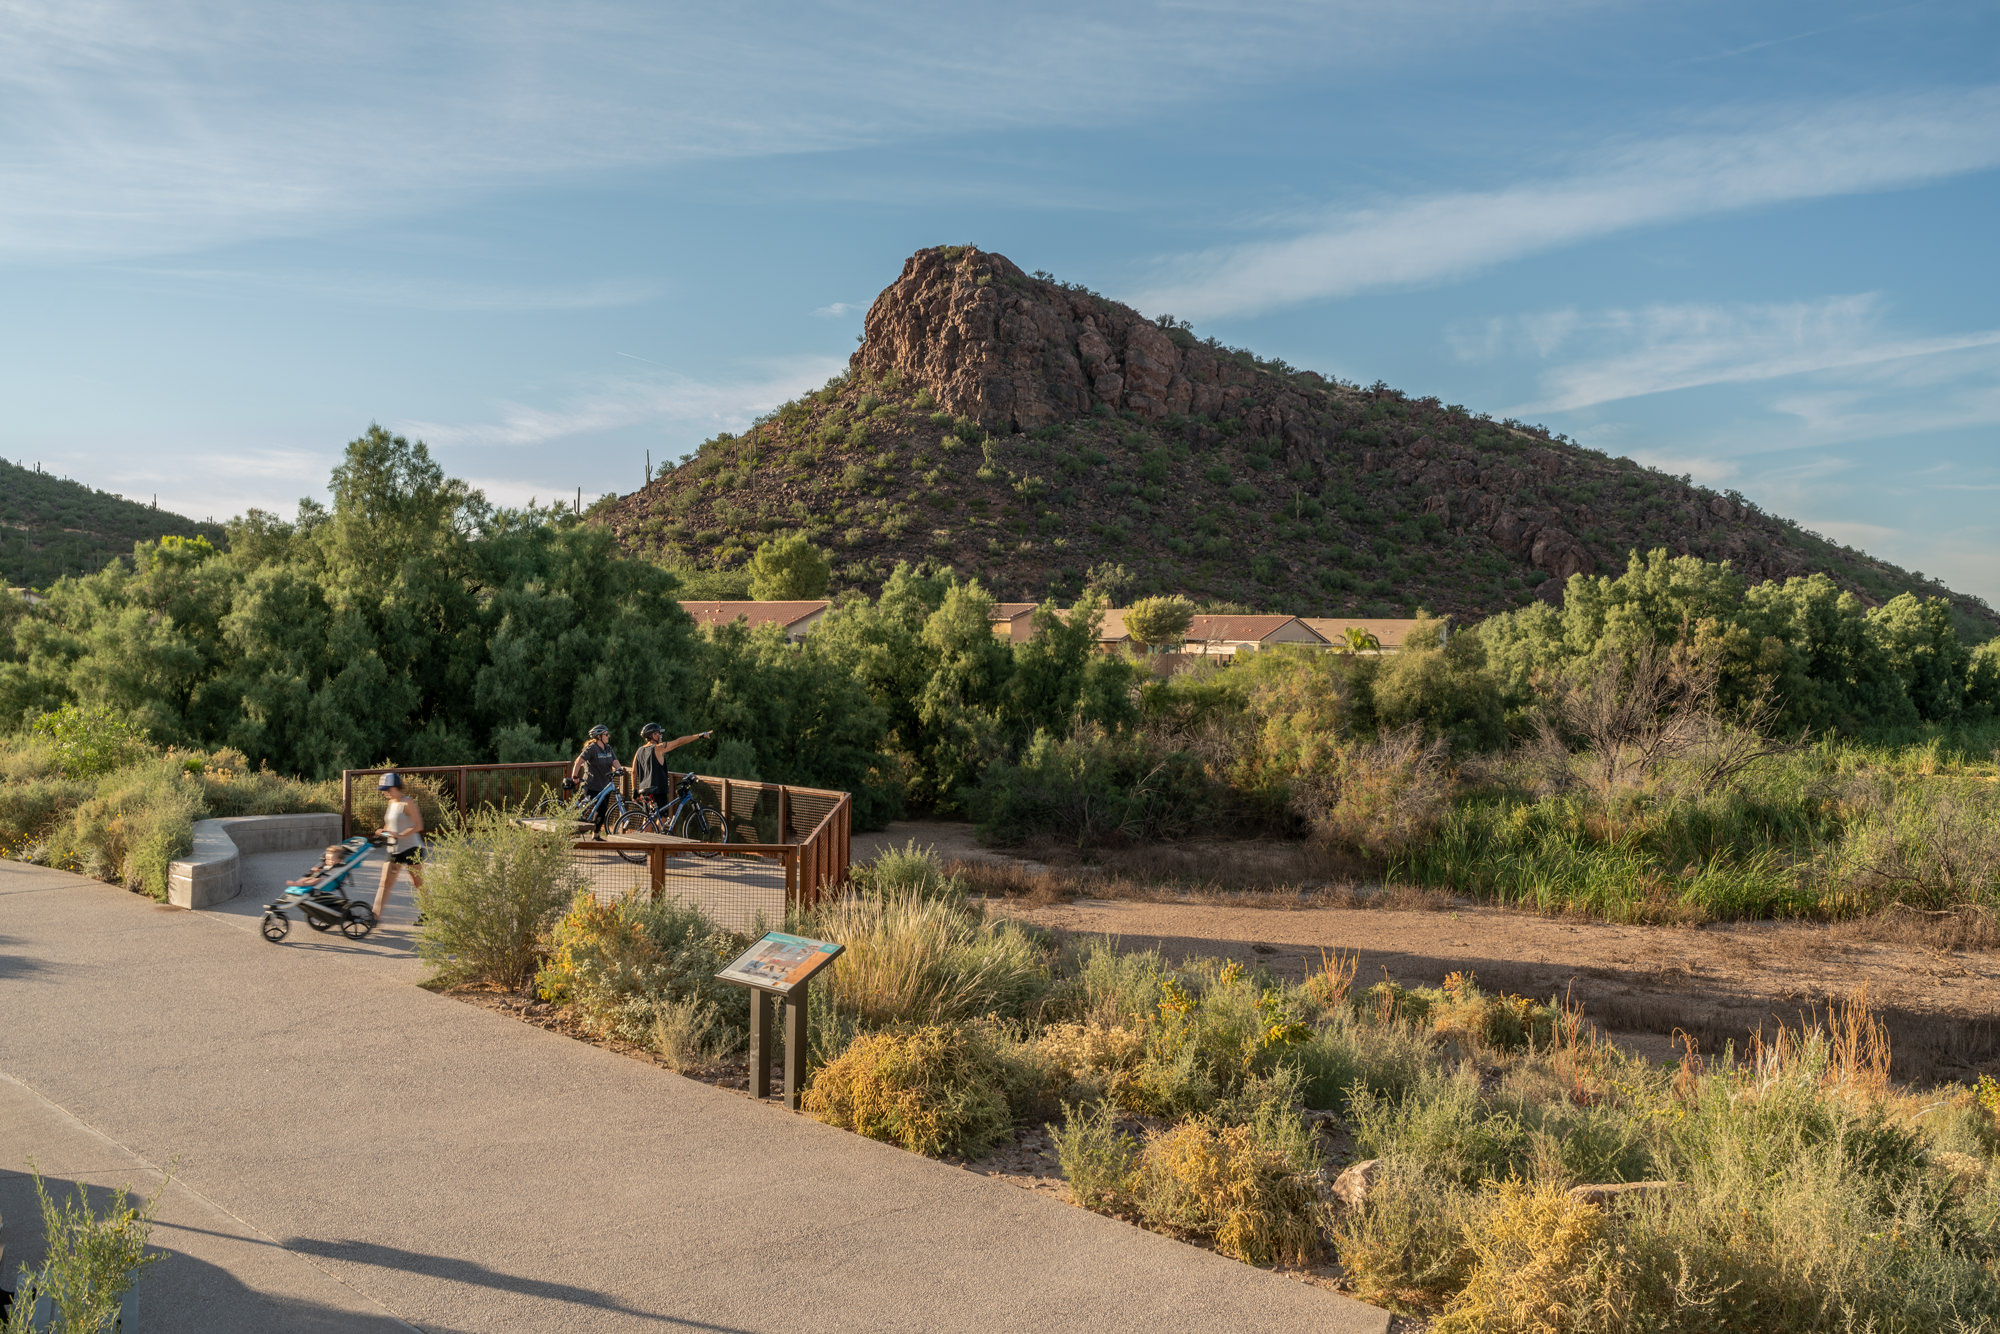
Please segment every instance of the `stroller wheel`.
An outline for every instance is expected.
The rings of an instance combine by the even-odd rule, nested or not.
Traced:
[[[365,904],[356,903],[351,905],[349,918],[341,924],[342,933],[349,939],[358,940],[365,938],[376,924],[376,919],[371,907]]]
[[[289,919],[283,914],[267,911],[262,920],[261,933],[267,940],[275,943],[283,940],[288,933]]]
[[[323,920],[309,912],[304,915],[305,923],[314,930],[320,932],[324,932],[330,930],[334,924]]]

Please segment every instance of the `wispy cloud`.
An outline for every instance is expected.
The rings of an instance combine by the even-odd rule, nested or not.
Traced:
[[[759,414],[814,387],[845,366],[838,358],[810,358],[787,364],[764,377],[715,383],[672,374],[647,378],[605,378],[550,406],[525,403],[502,403],[493,419],[469,423],[406,419],[394,424],[397,430],[443,448],[520,448],[566,441],[645,424],[708,434],[718,430],[740,430]]]
[[[496,283],[421,276],[387,276],[371,273],[316,272],[282,269],[255,270],[156,266],[121,266],[117,271],[159,283],[284,292],[349,303],[435,311],[520,312],[605,309],[640,304],[660,298],[666,285],[655,278],[621,277],[550,283]]]
[[[824,318],[840,318],[862,309],[859,304],[844,302],[835,302],[828,305],[817,308],[811,312],[813,316]]]
[[[1462,359],[1475,360],[1511,353],[1549,360],[1572,350],[1579,354],[1542,373],[1538,399],[1509,410],[1523,415],[1563,412],[1649,395],[1708,385],[1757,382],[1838,370],[1877,369],[2000,347],[2000,329],[1917,337],[1888,329],[1883,300],[1876,294],[1857,294],[1803,302],[1756,304],[1667,304],[1586,314],[1572,309],[1490,321],[1476,332],[1458,331],[1451,341]],[[1828,406],[1828,400],[1807,396],[1801,403]]]
[[[1323,225],[1297,236],[1213,250],[1169,262],[1165,279],[1135,297],[1143,309],[1194,318],[1239,315],[1376,288],[1418,285],[1461,276],[1488,266],[1626,230],[1791,201],[1907,187],[2000,165],[2000,88],[1983,88],[1736,115],[1734,124],[1709,123],[1672,136],[1611,146],[1566,173],[1492,190],[1435,195],[1332,213]]]
[[[468,193],[638,166],[857,147],[960,131],[1116,121],[1293,70],[1347,68],[1395,49],[1474,39],[1525,14],[1591,7],[1596,0],[1300,0],[1141,0],[1086,12],[1054,0],[976,0],[943,22],[913,22],[907,5],[878,0],[798,7],[592,0],[556,7],[519,0],[439,0],[422,5],[366,0],[332,6],[275,6],[243,0],[10,0],[0,7],[0,115],[8,145],[0,160],[0,256],[153,254],[254,237],[317,233],[365,219],[448,203]]]

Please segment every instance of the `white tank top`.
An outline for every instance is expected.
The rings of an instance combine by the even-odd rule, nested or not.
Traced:
[[[409,802],[402,800],[390,802],[385,812],[383,828],[390,836],[390,846],[393,851],[399,852],[422,846],[421,834],[412,831],[415,824]]]

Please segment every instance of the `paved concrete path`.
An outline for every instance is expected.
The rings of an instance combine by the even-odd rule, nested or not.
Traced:
[[[448,1331],[1193,1330],[1386,1331],[1384,1313],[977,1175],[954,1169],[419,989],[395,910],[381,939],[363,947],[296,929],[283,947],[263,942],[249,913],[182,913],[98,882],[0,860],[0,1214],[6,1217],[10,1267],[34,1257],[20,1234],[35,1218],[24,1170],[31,1156],[53,1180],[152,1188],[166,1163],[179,1161],[155,1239],[174,1253],[141,1282],[139,1331],[404,1330]]]

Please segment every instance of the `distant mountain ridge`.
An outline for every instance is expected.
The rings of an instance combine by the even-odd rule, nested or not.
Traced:
[[[869,587],[901,560],[935,562],[980,575],[998,596],[1035,598],[1077,592],[1093,568],[1122,564],[1134,577],[1132,592],[1173,591],[1240,606],[1301,614],[1391,615],[1416,606],[1476,618],[1542,595],[1554,598],[1569,574],[1622,570],[1629,551],[1662,548],[1730,563],[1751,582],[1821,571],[1873,604],[1905,591],[1950,598],[1967,633],[1984,639],[2000,622],[1984,603],[1761,512],[1747,500],[1575,445],[1539,429],[1376,386],[1362,388],[1196,338],[1191,331],[967,245],[920,250],[872,305],[848,375],[777,410],[741,436],[719,435],[683,465],[593,511],[629,548],[683,563],[729,568],[771,532],[800,531],[835,553],[838,583]]]
[[[219,545],[224,540],[221,525],[203,523],[4,460],[0,460],[0,584],[44,588],[60,577],[92,574],[118,556],[130,554],[135,543],[170,535],[203,536]]]

